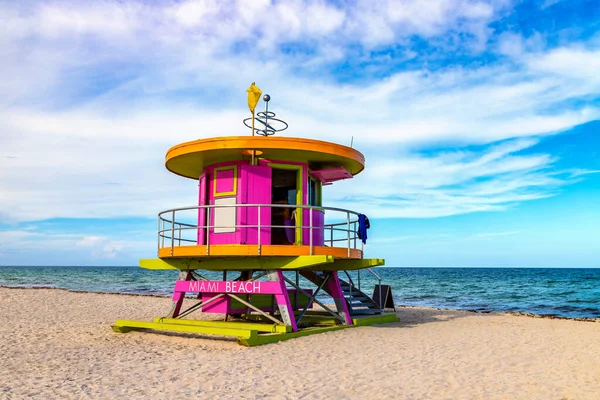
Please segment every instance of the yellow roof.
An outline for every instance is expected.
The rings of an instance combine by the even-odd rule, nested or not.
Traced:
[[[217,163],[245,159],[249,159],[252,150],[256,150],[257,157],[272,160],[306,162],[316,169],[323,169],[342,166],[354,176],[364,169],[364,156],[358,151],[352,148],[334,143],[316,140],[299,138],[251,136],[230,136],[228,137],[218,137],[187,142],[175,146],[168,150],[166,156],[166,168],[175,174],[194,179],[198,178],[205,166]]]

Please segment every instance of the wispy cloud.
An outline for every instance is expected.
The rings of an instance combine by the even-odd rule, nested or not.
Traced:
[[[356,202],[370,211],[371,215],[382,217],[438,217],[480,211],[497,211],[504,210],[520,202],[552,196],[562,186],[577,180],[570,172],[564,175],[552,168],[554,159],[547,154],[519,153],[538,143],[532,139],[517,139],[475,151],[458,150],[429,155],[402,154],[395,160],[389,160],[372,167],[355,179],[363,185],[346,182],[339,185],[338,190],[331,200],[338,205],[347,207]]]
[[[554,154],[526,152],[545,135],[554,134],[600,117],[600,110],[591,100],[600,94],[600,50],[591,43],[566,43],[551,49],[542,40],[513,33],[497,37],[489,25],[511,11],[511,1],[435,0],[425,2],[413,0],[401,2],[328,3],[323,1],[181,2],[175,3],[113,2],[91,3],[71,2],[9,3],[0,5],[0,19],[7,21],[0,43],[0,73],[11,78],[0,81],[0,187],[0,218],[5,221],[35,220],[56,217],[149,216],[164,208],[195,203],[194,183],[167,174],[161,162],[165,149],[179,142],[209,136],[247,133],[240,120],[245,117],[244,90],[253,80],[272,95],[274,110],[291,124],[289,135],[311,137],[348,144],[353,135],[355,145],[367,155],[368,168],[352,183],[341,183],[331,201],[338,204],[357,199],[377,216],[430,217],[506,209],[516,203],[550,196],[577,177],[556,171]],[[475,58],[482,52],[496,56],[492,62],[428,64],[436,48]],[[344,80],[335,72],[356,65]],[[403,65],[399,60],[416,60],[424,63]],[[356,182],[370,190],[356,189]]]
[[[506,236],[515,235],[521,233],[520,231],[507,231],[505,232],[491,232],[479,233],[472,236],[475,238],[484,238],[489,237]]]
[[[64,253],[78,251],[84,256],[92,259],[101,260],[112,259],[122,255],[126,252],[139,251],[140,248],[146,248],[150,247],[148,242],[141,240],[116,240],[106,236],[88,236],[76,233],[60,233],[49,230],[24,229],[0,230],[0,253],[7,255],[11,254],[19,255],[31,254],[43,259],[44,255],[53,252],[60,252]]]

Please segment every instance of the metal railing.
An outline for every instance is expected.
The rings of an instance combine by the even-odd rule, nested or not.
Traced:
[[[371,268],[365,268],[365,270],[371,274],[373,278],[367,279],[367,285],[373,289],[373,300],[375,300],[375,293],[377,293],[378,300],[377,303],[381,312],[385,311],[385,304],[383,304],[382,282],[382,278]],[[344,271],[351,285],[356,287],[359,291],[363,291],[362,287],[364,286],[361,282],[361,269],[355,271],[356,273],[356,285],[349,271]],[[377,281],[376,285],[373,281],[374,278]],[[374,289],[377,288],[377,291]]]
[[[351,254],[351,250],[356,249],[364,250],[364,246],[358,235],[358,219],[359,213],[349,210],[339,208],[316,206],[279,204],[231,204],[227,205],[208,205],[177,208],[163,211],[158,214],[158,249],[165,248],[171,248],[171,252],[175,246],[191,246],[198,245],[198,235],[203,235],[203,243],[206,247],[207,255],[210,255],[210,241],[215,229],[226,229],[235,231],[239,228],[256,229],[256,243],[260,255],[262,230],[275,228],[284,229],[293,229],[297,237],[299,231],[301,240],[305,237],[304,232],[308,231],[308,243],[301,243],[310,247],[310,254],[314,255],[314,243],[315,233],[322,231],[323,242],[325,246],[347,249],[348,258]],[[236,220],[239,209],[256,210],[256,224],[245,224],[223,225],[211,223],[211,211],[220,208],[235,208]],[[309,210],[307,218],[302,218],[302,225],[278,225],[261,223],[262,216],[261,210],[272,208],[295,209],[305,217],[303,210]],[[314,211],[323,212],[323,225],[314,223]],[[202,209],[208,210],[205,214],[205,224],[198,225],[198,212]],[[308,218],[308,225],[304,220]],[[328,219],[331,223],[326,223]]]

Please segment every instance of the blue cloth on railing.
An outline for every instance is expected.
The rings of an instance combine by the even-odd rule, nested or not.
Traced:
[[[357,233],[358,237],[362,240],[363,244],[366,244],[367,238],[367,230],[369,229],[370,225],[368,218],[363,214],[359,214],[358,219],[359,224]]]

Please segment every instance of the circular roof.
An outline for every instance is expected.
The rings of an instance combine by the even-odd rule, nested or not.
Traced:
[[[354,176],[364,169],[364,156],[358,151],[352,148],[334,143],[310,139],[281,137],[245,136],[231,136],[203,139],[180,144],[168,149],[166,156],[166,168],[176,174],[197,180],[204,167],[217,163],[244,159],[248,159],[252,150],[256,150],[257,156],[263,159],[285,161],[306,162],[320,169],[343,167]]]

